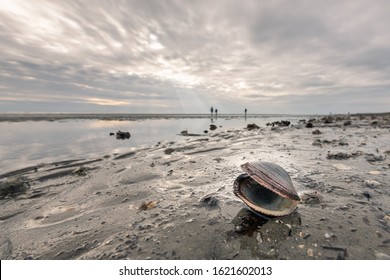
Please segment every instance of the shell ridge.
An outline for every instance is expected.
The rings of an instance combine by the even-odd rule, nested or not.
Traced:
[[[279,188],[290,195],[293,196],[294,200],[300,200],[300,199],[297,193],[284,186],[283,183],[293,186],[291,179],[287,172],[283,169],[277,165],[267,162],[262,162],[261,167],[267,170],[267,174],[256,166],[248,163],[241,165],[242,169],[250,175],[253,178],[265,187],[269,189],[274,192],[275,192],[284,197],[287,195],[281,192],[277,189],[272,188],[265,180],[257,175],[260,173],[273,182]],[[272,175],[272,173],[276,173],[285,175],[288,177],[284,178],[284,182],[278,182]]]

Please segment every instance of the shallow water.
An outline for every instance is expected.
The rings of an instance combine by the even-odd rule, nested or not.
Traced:
[[[185,129],[189,133],[204,134],[203,130],[209,130],[209,124],[216,124],[219,130],[238,129],[245,127],[249,123],[254,123],[263,127],[269,122],[280,120],[289,120],[293,123],[297,123],[302,116],[258,116],[238,117],[200,118],[160,118],[154,119],[120,120],[76,119],[68,119],[53,121],[0,122],[0,129],[3,133],[0,139],[0,174],[13,170],[33,165],[71,159],[81,159],[127,152],[142,146],[150,146],[162,141],[175,141],[184,137],[178,134]],[[117,140],[115,136],[108,136],[111,132],[115,133],[119,130],[131,132],[131,138],[127,140]]]

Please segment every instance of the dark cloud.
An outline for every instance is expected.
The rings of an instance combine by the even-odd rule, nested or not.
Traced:
[[[315,1],[257,1],[253,0],[233,1],[126,1],[95,1],[93,5],[84,1],[9,1],[0,7],[0,111],[45,111],[134,112],[165,112],[198,113],[207,112],[212,104],[223,112],[240,113],[244,107],[255,113],[316,113],[359,111],[383,111],[388,105],[390,58],[388,50],[390,46],[390,19],[387,14],[390,7],[389,1]]]

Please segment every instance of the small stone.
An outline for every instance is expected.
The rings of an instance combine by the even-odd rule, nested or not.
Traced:
[[[203,197],[199,200],[200,205],[209,208],[213,208],[218,206],[218,199],[215,195],[211,194],[209,194]]]
[[[307,123],[305,127],[308,128],[313,128],[314,127],[313,124],[309,122],[310,123]]]
[[[344,126],[348,126],[352,124],[353,123],[349,120],[344,122]]]
[[[334,238],[337,236],[333,233],[331,232],[327,232],[324,234],[325,238]]]
[[[317,129],[311,132],[313,133],[311,134],[318,135],[323,133],[319,130]]]
[[[348,166],[343,164],[337,163],[338,164],[334,164],[333,167],[339,170],[349,170],[352,168]]]
[[[383,173],[381,171],[377,171],[376,170],[368,172],[368,174],[373,175],[380,175]]]
[[[341,152],[336,153],[332,153],[328,152],[327,157],[327,159],[331,159],[342,160],[347,159],[352,157],[352,155],[347,153]]]
[[[348,146],[349,144],[343,140],[342,139],[339,143],[340,146]]]
[[[259,129],[259,128],[260,127],[255,124],[248,124],[247,127],[248,130]]]
[[[164,150],[164,153],[168,155],[172,154],[172,153],[176,150],[172,148],[168,148]]]
[[[213,124],[210,124],[210,125],[209,129],[212,130],[212,131],[217,129],[217,126]]]
[[[316,204],[320,204],[322,202],[323,198],[323,197],[320,193],[316,192],[305,192],[307,193],[302,193],[300,194],[301,200],[304,204],[312,205]]]
[[[380,252],[376,252],[375,255],[376,259],[381,260],[390,260],[390,256],[384,253]]]
[[[261,233],[258,233],[256,237],[257,243],[260,244],[263,242],[262,236]]]
[[[18,177],[16,178],[12,178],[2,182],[0,182],[0,197],[2,197],[8,195],[14,195],[23,193],[31,186],[25,177]]]
[[[345,205],[340,207],[339,208],[339,209],[345,211],[349,209],[349,206]]]
[[[382,184],[374,180],[365,180],[364,182],[366,186],[372,188],[376,188],[380,186]]]
[[[76,169],[72,172],[72,173],[79,176],[86,176],[88,171],[88,169],[84,167],[80,167]]]
[[[138,209],[143,211],[152,209],[156,207],[157,205],[157,201],[146,201],[141,204],[141,205]]]
[[[322,144],[320,140],[318,139],[317,139],[313,141],[312,145],[322,147]]]
[[[308,250],[307,248],[307,256],[312,257],[314,256],[314,252],[313,249],[309,248]]]
[[[373,197],[372,196],[368,191],[364,191],[363,193],[362,191],[362,195],[366,198],[368,199],[366,200],[371,200],[369,199]]]
[[[384,161],[384,157],[380,155],[368,154],[366,154],[365,159],[369,162],[377,162]]]

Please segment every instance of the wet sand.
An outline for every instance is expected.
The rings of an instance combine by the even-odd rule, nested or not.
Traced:
[[[390,253],[390,143],[390,114],[372,115],[335,116],[331,119],[317,119],[312,121],[313,127],[308,129],[307,121],[286,127],[270,126],[250,130],[243,128],[228,131],[220,127],[202,136],[183,135],[181,140],[174,142],[161,142],[151,147],[123,154],[105,155],[95,159],[73,160],[30,167],[0,176],[0,259],[390,259]],[[233,182],[242,172],[239,166],[246,162],[260,160],[277,163],[287,170],[302,200],[295,212],[287,216],[268,220],[253,214],[232,192]]]

